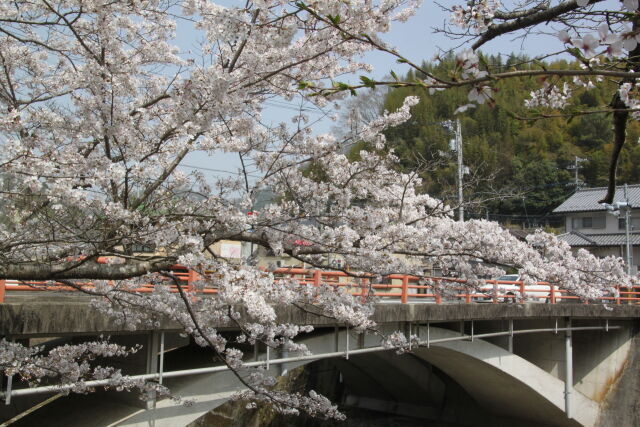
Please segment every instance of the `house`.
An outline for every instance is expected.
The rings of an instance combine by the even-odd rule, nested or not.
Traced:
[[[552,212],[565,215],[565,233],[558,237],[567,242],[575,249],[584,248],[596,255],[602,257],[612,255],[626,259],[626,248],[625,215],[623,211],[617,216],[598,201],[604,198],[606,193],[606,187],[579,189]],[[631,207],[630,238],[633,253],[632,264],[632,273],[637,274],[640,261],[640,184],[627,186],[627,199]],[[615,202],[625,202],[624,187],[620,186],[616,189]]]

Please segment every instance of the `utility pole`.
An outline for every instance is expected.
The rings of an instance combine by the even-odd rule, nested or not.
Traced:
[[[459,205],[458,212],[459,216],[458,221],[464,222],[463,192],[463,147],[462,142],[461,123],[459,117],[456,120],[456,125],[455,136],[456,140],[457,162],[457,166],[458,178],[457,182],[458,186],[458,199]]]
[[[581,158],[577,156],[574,157],[574,165],[567,168],[569,170],[574,170],[574,183],[576,192],[580,187],[581,185],[581,182],[579,178],[579,171],[581,168],[580,163],[587,161],[587,159]]]
[[[463,176],[466,170],[466,169],[463,163],[463,145],[460,119],[459,118],[454,121],[448,120],[441,122],[448,130],[454,134],[454,139],[450,140],[449,149],[457,153],[457,175],[456,184],[458,196],[458,201],[459,205],[458,210],[458,221],[463,222],[464,220],[463,193]]]
[[[625,226],[626,244],[627,266],[627,272],[630,276],[632,274],[632,270],[633,256],[630,238],[631,220],[631,208],[628,197],[627,190],[627,182],[624,185],[624,195],[626,204],[625,211]]]
[[[633,254],[630,236],[631,224],[631,211],[632,207],[628,199],[627,186],[625,182],[624,187],[624,201],[615,202],[611,205],[605,204],[606,209],[615,216],[619,218],[620,214],[624,212],[625,230],[626,258],[627,274],[632,275]]]

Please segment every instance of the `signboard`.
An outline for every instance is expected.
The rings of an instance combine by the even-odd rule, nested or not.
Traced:
[[[220,256],[224,258],[233,258],[240,259],[242,256],[242,247],[240,242],[235,242],[231,243],[221,243],[220,248]]]

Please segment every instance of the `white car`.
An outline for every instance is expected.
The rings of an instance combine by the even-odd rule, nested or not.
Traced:
[[[520,275],[516,274],[507,274],[491,280],[486,281],[486,283],[479,288],[480,293],[485,294],[484,301],[491,301],[495,298],[497,301],[509,303],[519,302],[522,297],[522,279]],[[533,285],[529,285],[524,287],[524,296],[526,301],[549,302],[550,300],[552,286],[540,283]],[[558,290],[557,285],[554,290]]]

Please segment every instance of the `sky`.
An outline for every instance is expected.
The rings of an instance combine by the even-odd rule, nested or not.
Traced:
[[[435,34],[434,29],[449,21],[449,13],[443,11],[432,1],[426,0],[415,16],[404,23],[395,22],[388,33],[383,35],[383,39],[403,55],[414,62],[420,63],[424,60],[430,60],[441,49],[458,49],[462,43],[458,40],[451,40],[442,34]],[[525,53],[530,56],[535,56],[549,51],[550,43],[557,44],[558,51],[562,46],[555,36],[537,36],[533,35],[523,40],[504,37],[491,41],[481,49],[485,53],[496,54]],[[201,153],[192,153],[184,161],[185,172],[195,166],[208,176],[236,174],[240,167],[238,153],[217,153],[212,156]],[[398,75],[406,73],[409,67],[404,64],[398,64],[395,58],[388,54],[380,52],[369,52],[362,60],[372,65],[374,70],[370,77],[381,79],[392,70]],[[263,115],[264,121],[274,124],[288,120],[292,112],[280,101],[269,101]],[[311,111],[309,115],[311,120],[321,120],[314,126],[314,133],[330,132],[333,122],[326,118],[322,119],[322,115]],[[178,38],[184,42],[188,41],[189,33],[178,31]],[[356,82],[359,76],[341,79]],[[549,29],[550,33],[555,34],[555,30]],[[452,4],[465,2],[459,1]]]

